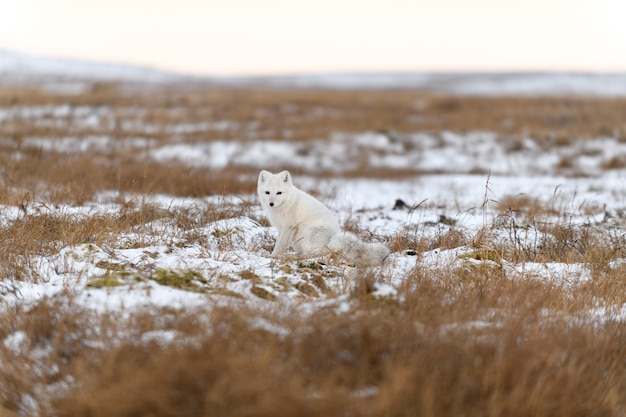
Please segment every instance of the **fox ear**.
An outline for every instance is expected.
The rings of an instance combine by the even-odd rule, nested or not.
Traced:
[[[258,179],[258,183],[264,183],[270,175],[272,175],[271,173],[265,170],[262,170],[259,175]]]
[[[280,173],[279,176],[284,183],[292,184],[292,180],[291,175],[289,171],[285,170]]]

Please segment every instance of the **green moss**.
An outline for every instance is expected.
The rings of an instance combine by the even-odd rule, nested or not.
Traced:
[[[139,273],[135,272],[123,271],[116,271],[104,277],[96,279],[87,284],[87,287],[94,288],[100,288],[121,286],[143,281],[145,280],[144,276]]]
[[[145,280],[145,278],[141,273],[126,271],[115,271],[109,275],[109,277],[113,277],[121,280],[127,282],[129,281],[140,282]]]
[[[87,287],[92,288],[105,288],[121,286],[125,285],[124,283],[118,280],[116,276],[110,275],[105,277],[93,280],[87,284]]]
[[[172,287],[178,289],[196,292],[204,292],[207,290],[199,284],[208,284],[207,280],[199,272],[188,270],[183,270],[165,269],[159,268],[152,272],[149,278],[161,285]]]
[[[118,270],[122,268],[122,264],[118,263],[101,260],[96,263],[95,266],[102,269],[111,270]]]

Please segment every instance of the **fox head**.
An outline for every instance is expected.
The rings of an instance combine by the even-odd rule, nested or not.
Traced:
[[[264,170],[260,172],[257,184],[257,192],[262,205],[268,208],[279,208],[289,197],[290,192],[293,185],[291,175],[288,170],[283,171],[278,174],[273,174]]]

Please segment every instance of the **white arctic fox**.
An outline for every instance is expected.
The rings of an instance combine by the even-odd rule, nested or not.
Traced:
[[[365,243],[352,233],[342,231],[336,219],[326,206],[310,195],[294,186],[292,182],[291,174],[287,170],[275,175],[263,169],[258,176],[257,191],[261,204],[272,226],[276,227],[278,231],[278,238],[272,253],[273,257],[281,255],[291,243],[297,253],[306,257],[336,254],[360,266],[369,266],[380,265],[391,251],[384,245],[380,243]]]

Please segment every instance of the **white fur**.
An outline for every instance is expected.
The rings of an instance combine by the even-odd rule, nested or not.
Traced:
[[[327,207],[315,198],[294,186],[292,182],[291,174],[286,170],[276,175],[264,170],[259,175],[257,186],[258,195],[262,206],[270,222],[278,231],[278,238],[271,256],[276,257],[284,253],[290,244],[298,254],[308,257],[332,254],[337,254],[349,261],[362,266],[380,265],[391,251],[384,245],[379,243],[365,243],[352,233],[342,231],[336,219]]]

